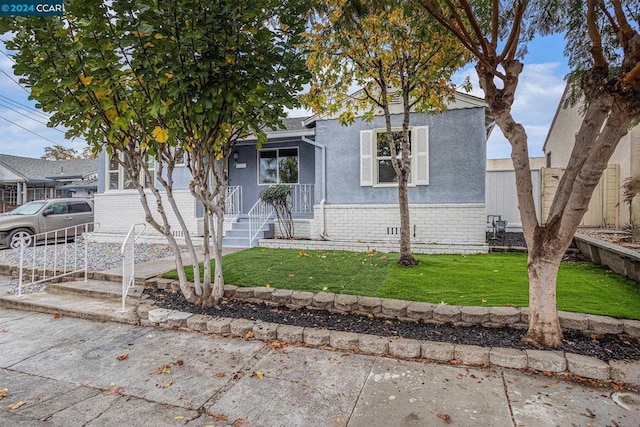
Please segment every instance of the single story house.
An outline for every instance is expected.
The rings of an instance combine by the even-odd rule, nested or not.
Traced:
[[[363,243],[376,248],[397,247],[400,223],[396,180],[384,139],[384,118],[379,114],[372,123],[357,118],[350,126],[342,126],[335,117],[316,116],[285,120],[283,129],[268,131],[268,141],[258,148],[254,139],[241,140],[229,161],[229,182],[225,246],[255,246],[260,236],[249,236],[247,224],[258,216],[260,192],[274,184],[281,183],[291,186],[296,238],[311,241]],[[409,186],[412,244],[414,252],[438,252],[465,253],[486,252],[485,169],[486,141],[493,125],[484,100],[458,92],[446,112],[435,114],[411,113],[410,124],[412,174]],[[137,191],[129,189],[122,170],[104,152],[99,155],[98,191],[95,197],[96,219],[101,225],[100,234],[124,234],[133,223],[145,222]],[[189,193],[187,186],[190,177],[186,167],[180,165],[175,172],[175,197],[191,235],[197,236],[202,234],[202,209]],[[395,104],[392,118],[394,129],[400,130],[402,122],[401,105]],[[176,221],[172,228],[176,236],[181,235]],[[281,245],[287,244],[284,240],[274,240]],[[146,233],[156,233],[147,226]],[[264,238],[259,244],[268,244]]]
[[[608,227],[619,228],[630,222],[630,214],[629,205],[625,203],[622,186],[627,177],[640,177],[640,126],[634,126],[618,144],[598,185],[595,189],[587,211],[580,226],[589,227]],[[581,103],[577,103],[573,106],[563,106],[570,91],[567,86],[558,106],[543,148],[546,159],[546,172],[550,176],[546,179],[545,192],[554,195],[560,178],[569,161],[575,142],[575,135],[579,130],[583,120],[583,116],[580,112]],[[640,224],[640,198],[636,197],[633,203],[633,220],[635,224]],[[544,205],[544,213],[548,212],[550,206]]]
[[[55,161],[4,154],[0,154],[0,212],[5,212],[29,201],[58,197],[90,197],[97,191],[97,173],[98,163],[97,159],[72,159]]]

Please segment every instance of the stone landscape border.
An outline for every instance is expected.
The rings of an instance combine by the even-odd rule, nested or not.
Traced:
[[[577,233],[574,237],[574,241],[580,252],[588,258],[595,264],[602,265],[617,273],[629,278],[640,283],[640,253],[608,242],[603,240],[594,238],[583,234]]]
[[[388,337],[294,326],[243,319],[221,318],[158,308],[150,303],[142,303],[137,310],[143,326],[149,326],[182,329],[223,335],[229,334],[241,337],[308,345],[407,359],[420,359],[457,364],[478,365],[493,365],[503,367],[557,373],[569,372],[580,377],[603,381],[614,381],[640,388],[640,361],[613,360],[606,362],[596,358],[559,351],[533,350],[467,345]],[[316,293],[260,287],[241,287],[225,284],[225,297],[250,302],[259,302],[296,308],[305,307],[332,311],[371,315],[384,318],[435,323],[452,323],[459,326],[483,325],[489,327],[502,327],[527,328],[528,308],[455,306],[320,292]],[[640,343],[640,321],[568,312],[559,312],[561,326],[566,330],[578,331],[587,335],[623,334]],[[170,279],[154,278],[146,282],[161,289],[175,290],[179,288],[178,282]]]

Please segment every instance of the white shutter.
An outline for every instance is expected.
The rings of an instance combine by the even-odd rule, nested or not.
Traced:
[[[428,126],[423,126],[421,127],[413,127],[412,132],[412,153],[415,160],[413,171],[415,171],[413,178],[416,185],[429,185],[429,135]]]
[[[364,130],[360,132],[360,186],[373,186],[373,152],[374,148],[373,135],[373,130]]]

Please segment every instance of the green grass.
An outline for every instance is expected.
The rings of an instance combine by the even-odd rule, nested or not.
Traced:
[[[496,306],[528,306],[527,256],[523,254],[453,255],[415,255],[420,261],[419,266],[408,268],[397,265],[398,254],[362,253],[331,251],[306,251],[283,249],[254,248],[225,256],[223,266],[226,283],[242,286],[269,286],[275,288],[317,292],[321,291],[455,305]],[[604,315],[621,318],[640,319],[640,284],[590,263],[562,263],[558,275],[557,296],[559,310]],[[164,277],[176,278],[175,272],[169,272]],[[192,278],[192,271],[188,268],[187,275]]]

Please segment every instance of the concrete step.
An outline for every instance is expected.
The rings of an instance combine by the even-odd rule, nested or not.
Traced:
[[[79,295],[72,296],[45,292],[24,294],[20,298],[14,295],[0,296],[0,307],[4,308],[56,314],[64,316],[108,322],[116,322],[136,324],[138,320],[136,312],[138,304],[128,303],[123,313],[121,309],[121,303],[111,299],[97,299]]]
[[[240,238],[230,238],[227,237],[223,238],[223,246],[226,247],[232,247],[247,248],[250,246],[249,243],[249,239],[248,237]]]
[[[248,238],[249,232],[249,230],[237,229],[233,228],[235,229],[227,230],[225,237],[234,238],[241,238],[245,237]]]
[[[80,296],[98,299],[110,299],[116,301],[121,301],[122,295],[122,284],[111,281],[89,280],[87,282],[81,281],[50,283],[46,283],[46,291],[53,294],[64,295],[71,297]],[[127,300],[133,302],[139,301],[142,298],[143,286],[135,286],[130,288],[127,294]]]

